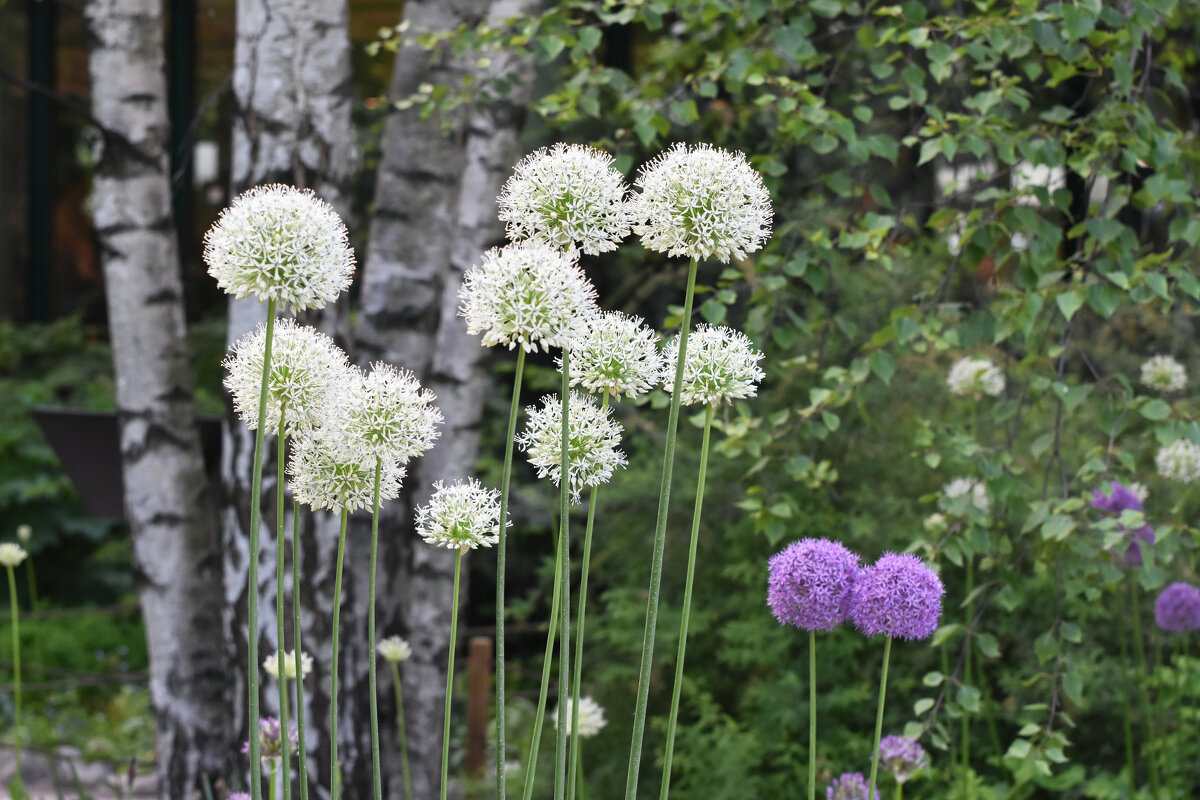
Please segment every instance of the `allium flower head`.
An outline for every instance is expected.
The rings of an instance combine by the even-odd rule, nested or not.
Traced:
[[[875,564],[860,571],[853,588],[851,617],[860,631],[869,636],[881,634],[891,637],[916,640],[922,640],[931,635],[937,627],[942,613],[942,598],[946,591],[938,575],[912,554],[884,553]]]
[[[466,274],[459,293],[460,305],[459,314],[466,319],[468,333],[483,334],[482,343],[486,346],[501,344],[513,349],[519,344],[530,352],[564,346],[583,333],[586,318],[595,312],[595,289],[573,257],[548,245],[534,242],[523,242],[485,252],[480,265],[472,267]]]
[[[1124,511],[1129,510],[1141,512],[1143,508],[1142,501],[1132,489],[1126,487],[1118,481],[1111,481],[1111,493],[1105,491],[1101,488],[1094,489],[1092,503],[1093,508],[1118,515]]]
[[[1163,631],[1184,633],[1200,630],[1200,589],[1187,583],[1175,582],[1164,588],[1155,601],[1155,618],[1158,625]]]
[[[586,738],[596,735],[607,723],[604,710],[592,697],[581,697],[579,699],[579,721],[578,732],[580,737]],[[563,716],[568,727],[568,733],[572,732],[572,719],[573,701],[568,701]],[[560,717],[559,713],[560,709],[556,708],[552,713],[552,720],[557,730]]]
[[[447,486],[440,481],[434,483],[434,492],[428,505],[418,508],[416,520],[417,531],[427,543],[452,549],[489,547],[499,541],[500,504],[498,491],[485,488],[473,478],[464,483],[460,481]]]
[[[1160,449],[1156,456],[1156,464],[1159,474],[1166,478],[1189,483],[1200,477],[1200,447],[1188,439],[1181,439]]]
[[[315,509],[323,509],[353,511],[372,507],[376,462],[375,455],[354,448],[338,435],[336,424],[331,424],[296,439],[288,467],[288,473],[296,500]],[[381,460],[380,501],[396,499],[406,471],[403,466],[391,460]]]
[[[635,397],[647,392],[659,382],[661,360],[654,332],[644,325],[641,318],[628,316],[617,311],[608,311],[589,316],[583,335],[570,343],[570,386],[582,386],[591,392],[600,393],[607,389],[613,398],[618,399],[623,396]]]
[[[1131,482],[1128,489],[1136,496],[1140,502],[1144,504],[1147,500],[1149,496],[1149,490],[1142,482]]]
[[[621,427],[609,409],[603,409],[592,397],[571,391],[569,403],[568,450],[568,483],[573,502],[578,502],[583,488],[609,482],[615,469],[627,463],[620,449]],[[543,397],[541,406],[527,408],[527,427],[517,438],[517,442],[528,454],[528,460],[538,471],[538,478],[549,477],[557,486],[561,479],[562,400],[558,394]]]
[[[301,310],[324,307],[350,285],[354,267],[354,254],[348,243],[346,226],[331,207],[312,192],[278,184],[254,187],[238,196],[222,213],[205,237],[204,257],[209,272],[223,290],[239,298],[252,296],[263,302],[273,297],[283,309]]]
[[[685,405],[700,403],[714,404],[755,396],[757,383],[765,376],[758,363],[764,356],[744,334],[729,327],[700,324],[689,338],[682,381],[681,402]],[[678,358],[679,340],[677,335],[667,342],[663,352],[662,381],[669,391],[673,389]]]
[[[830,783],[826,791],[826,800],[868,800],[869,785],[867,779],[860,773],[844,773]],[[880,795],[876,788],[874,800],[879,800]]]
[[[380,640],[377,645],[377,651],[381,657],[390,662],[396,663],[406,660],[411,657],[412,651],[411,647],[406,640],[397,635],[394,635]]]
[[[629,204],[634,231],[647,249],[673,256],[684,256],[700,260],[713,257],[722,262],[745,258],[747,254],[759,250],[770,236],[772,210],[770,197],[758,172],[751,167],[744,155],[703,144],[692,147],[678,143],[643,166],[635,183],[641,190]]]
[[[630,224],[626,201],[629,190],[622,175],[612,167],[612,157],[605,152],[583,145],[567,145],[559,143],[548,150],[544,148],[529,155],[517,165],[498,198],[500,220],[506,223],[508,235],[511,241],[531,240],[544,242],[563,250],[577,248],[590,256],[613,250],[629,232]]]
[[[436,398],[431,392],[423,388],[412,373],[378,361],[366,377],[357,369],[352,370],[339,401],[341,408],[340,420],[346,437],[379,458],[404,463],[428,450],[439,435],[437,426],[444,420],[440,410],[431,404]]]
[[[335,390],[344,380],[348,367],[347,357],[331,338],[311,327],[302,325],[289,318],[278,318],[273,325],[271,366],[268,378],[265,432],[272,434],[278,433],[280,413],[286,403],[285,426],[289,434],[307,430],[321,423],[328,411]],[[261,323],[257,329],[235,342],[223,365],[227,372],[224,382],[231,394],[235,410],[249,429],[257,429],[266,327]]]
[[[927,532],[934,536],[940,536],[946,532],[949,528],[950,522],[948,518],[944,513],[936,512],[927,516],[923,522],[923,526]]]
[[[8,567],[14,567],[18,565],[26,558],[28,554],[21,546],[15,543],[7,542],[0,544],[0,565]]]
[[[960,508],[958,498],[969,497],[969,505],[964,508],[974,507],[983,515],[990,513],[990,500],[987,493],[985,484],[975,479],[963,477],[954,480],[944,485],[941,490],[942,496],[939,500],[939,505],[945,512]]]
[[[1182,364],[1169,355],[1156,355],[1142,364],[1140,372],[1141,383],[1163,394],[1177,392],[1183,389],[1186,383],[1186,372]]]
[[[284,743],[281,736],[281,724],[279,719],[274,717],[267,717],[259,719],[260,747],[260,759],[265,760],[282,757]],[[298,730],[294,724],[289,724],[288,729],[287,743],[290,753],[294,754],[297,748],[298,738]],[[242,753],[248,753],[250,747],[249,742],[244,742],[242,749]]]
[[[234,792],[228,796],[227,800],[251,800],[251,794],[244,792]]]
[[[767,603],[778,622],[809,631],[831,631],[849,616],[853,584],[859,571],[859,557],[839,543],[824,539],[807,538],[793,543],[769,559]]]
[[[1005,385],[1004,375],[990,360],[976,357],[966,357],[961,359],[952,366],[947,379],[949,389],[953,394],[972,397],[978,399],[985,395],[990,396],[997,396],[1003,392]]]
[[[890,735],[881,739],[879,747],[879,758],[884,769],[891,773],[898,783],[904,783],[929,765],[928,753],[916,740],[905,736]]]
[[[284,662],[284,675],[286,680],[295,680],[297,676],[296,669],[296,652],[292,651],[285,651],[283,658]],[[277,651],[266,656],[263,663],[263,669],[271,676],[278,679],[280,674]],[[313,659],[309,654],[301,652],[300,657],[302,675],[307,678],[313,667]]]
[[[30,542],[32,537],[32,527],[27,524],[22,524],[17,526],[16,533],[18,539],[21,543],[26,544]]]

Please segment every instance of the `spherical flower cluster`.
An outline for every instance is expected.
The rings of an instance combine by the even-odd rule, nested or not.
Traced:
[[[769,559],[767,603],[778,622],[809,631],[831,631],[849,616],[853,585],[859,571],[859,557],[841,544],[827,539],[806,538],[793,543]]]
[[[881,740],[879,746],[879,759],[884,769],[891,773],[898,783],[904,783],[929,765],[928,754],[916,740],[905,736],[889,735]]]
[[[629,190],[622,175],[612,167],[612,156],[585,145],[567,145],[560,143],[547,150],[543,148],[529,155],[517,165],[498,198],[500,220],[506,223],[509,239],[515,241],[529,239],[546,243],[564,250],[577,247],[589,256],[614,250],[629,232],[630,224],[626,200]]]
[[[398,635],[394,635],[380,640],[377,645],[377,650],[380,656],[389,662],[396,663],[406,660],[412,656],[412,651],[411,647],[407,641]]]
[[[924,529],[930,534],[934,536],[940,536],[948,531],[950,524],[950,520],[944,513],[936,512],[927,516],[923,522]]]
[[[531,352],[563,346],[583,333],[586,318],[595,312],[595,289],[572,257],[548,245],[532,242],[522,242],[484,253],[481,264],[473,267],[466,273],[459,295],[461,304],[459,312],[466,320],[468,333],[483,334],[482,343],[486,346],[501,344],[511,349],[519,345]]]
[[[1138,499],[1138,500],[1144,504],[1147,500],[1149,496],[1149,489],[1143,483],[1137,482],[1131,482],[1128,488]]]
[[[990,396],[997,396],[1003,392],[1005,385],[1004,374],[988,359],[973,357],[966,357],[953,364],[947,379],[949,389],[954,395],[969,396],[978,399],[985,395]]]
[[[1126,487],[1118,481],[1110,481],[1111,493],[1105,493],[1102,488],[1093,489],[1092,506],[1096,509],[1119,517],[1125,511],[1143,512],[1143,503],[1133,487]],[[1119,524],[1118,529],[1127,534],[1132,540],[1122,557],[1127,565],[1141,565],[1143,561],[1141,549],[1142,544],[1153,545],[1155,541],[1154,529],[1147,524],[1134,529]]]
[[[27,524],[22,524],[17,526],[16,533],[18,540],[22,543],[27,544],[31,541],[32,535],[32,527]]]
[[[939,500],[939,505],[944,511],[963,510],[973,507],[985,516],[990,513],[990,501],[988,497],[985,484],[975,479],[963,477],[956,479],[942,486],[942,496]],[[969,506],[961,506],[957,499],[965,496],[969,497]]]
[[[297,676],[296,667],[296,654],[294,650],[285,652],[283,657],[284,665],[284,676],[286,680],[295,680]],[[270,676],[278,679],[280,674],[278,659],[278,653],[271,653],[264,659],[263,668]],[[313,659],[309,654],[301,652],[300,657],[301,672],[303,677],[308,677],[313,667]]]
[[[416,522],[417,531],[427,543],[452,549],[475,548],[481,545],[489,547],[499,541],[500,508],[499,491],[484,488],[475,478],[465,483],[459,481],[446,487],[440,480],[434,484],[434,492],[428,505],[417,509]]]
[[[312,435],[297,438],[287,470],[296,500],[315,509],[323,509],[352,511],[372,507],[376,465],[375,456],[353,448],[337,432],[336,424],[315,430]],[[403,466],[393,461],[380,461],[380,501],[396,499],[405,473]]]
[[[234,792],[228,796],[227,800],[252,800],[251,795],[245,792]]]
[[[941,580],[936,573],[911,554],[884,553],[874,565],[861,571],[854,583],[851,616],[860,631],[869,636],[881,634],[890,637],[917,640],[928,638],[938,626],[942,611],[942,600],[945,590]]]
[[[1186,372],[1182,364],[1169,355],[1156,355],[1142,364],[1140,372],[1141,382],[1148,387],[1162,393],[1172,393],[1182,390],[1186,383]]]
[[[1181,439],[1159,450],[1155,459],[1158,472],[1163,477],[1189,483],[1200,477],[1200,447],[1188,439]]]
[[[351,371],[339,400],[341,411],[339,418],[345,437],[377,458],[404,463],[428,450],[439,435],[437,426],[444,420],[440,410],[431,404],[436,396],[423,388],[412,373],[385,363],[374,363],[370,373],[365,376],[357,369]]]
[[[844,773],[830,783],[826,791],[826,800],[868,800],[869,785],[867,779],[860,773]],[[879,800],[880,794],[876,789],[873,800]]]
[[[596,735],[607,723],[604,710],[593,698],[580,696],[579,701],[579,717],[578,736],[585,738]],[[568,701],[563,717],[568,728],[568,733],[572,733],[572,719],[573,701]],[[557,730],[560,716],[558,707],[552,713],[553,722]]]
[[[1155,601],[1155,618],[1159,628],[1169,632],[1185,633],[1200,630],[1200,589],[1187,583],[1175,582],[1164,588]]]
[[[274,298],[283,309],[301,310],[324,307],[350,285],[354,267],[354,254],[348,243],[346,226],[330,206],[310,191],[275,184],[255,187],[240,195],[222,213],[206,235],[204,256],[209,272],[223,290],[239,298],[252,296],[261,301]]]
[[[0,543],[0,565],[7,567],[14,567],[20,564],[28,555],[26,551],[19,545],[15,543],[8,542],[4,543]]]
[[[267,717],[259,719],[260,747],[260,759],[266,760],[282,757],[284,743],[281,734],[281,724],[279,719],[274,717]],[[295,754],[298,742],[298,730],[294,724],[289,724],[287,742],[289,753]],[[250,743],[245,741],[242,748],[242,753],[249,753]]]
[[[756,384],[765,376],[758,363],[764,356],[743,333],[727,327],[702,324],[689,336],[682,380],[681,401],[684,405],[700,403],[718,404],[724,401],[753,397],[756,393]],[[678,359],[679,337],[675,337],[666,344],[663,352],[662,381],[669,391],[673,388]]]
[[[647,249],[673,256],[684,256],[699,260],[713,257],[722,262],[743,258],[761,248],[770,235],[771,217],[771,199],[758,172],[751,167],[744,155],[703,144],[692,147],[679,143],[659,155],[641,169],[636,184],[641,190],[629,204],[634,231]]]
[[[568,485],[574,502],[578,502],[583,488],[596,486],[610,480],[615,469],[627,463],[620,449],[621,427],[609,409],[604,409],[591,397],[571,391],[569,405],[568,446]],[[549,395],[543,398],[541,406],[527,408],[527,427],[517,438],[517,442],[528,454],[528,460],[537,469],[539,479],[548,477],[558,486],[562,473],[562,408],[560,395]]]
[[[570,386],[581,385],[589,391],[597,393],[607,390],[615,399],[624,396],[635,397],[647,392],[660,381],[661,360],[654,332],[644,326],[641,318],[610,311],[589,316],[583,335],[570,343]]]

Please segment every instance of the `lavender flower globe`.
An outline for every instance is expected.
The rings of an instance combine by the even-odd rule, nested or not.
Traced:
[[[1200,630],[1200,589],[1187,583],[1175,582],[1166,587],[1159,595],[1155,603],[1155,618],[1159,628],[1169,632],[1184,633]]]
[[[866,778],[860,773],[843,773],[842,775],[834,779],[826,789],[826,800],[868,800],[869,787]],[[880,796],[877,789],[874,794],[874,800],[879,800]]]
[[[890,637],[914,640],[926,640],[936,629],[940,620],[945,589],[939,576],[914,555],[908,554],[884,553],[873,566],[860,570],[853,587],[850,615],[856,627],[869,637],[880,634]]]
[[[928,756],[925,750],[915,739],[897,735],[889,735],[881,740],[879,747],[879,757],[884,769],[891,773],[898,783],[904,783],[928,765]]]
[[[768,582],[767,603],[778,622],[809,631],[831,631],[849,616],[854,581],[860,569],[859,557],[839,543],[824,539],[807,538],[793,543],[768,561]]]
[[[1125,511],[1143,512],[1143,501],[1133,487],[1127,487],[1117,481],[1111,481],[1111,492],[1105,492],[1103,488],[1093,489],[1092,507],[1117,517]],[[1124,526],[1118,526],[1119,530],[1125,532],[1132,540],[1122,557],[1126,565],[1139,566],[1143,563],[1141,545],[1154,545],[1155,537],[1153,528],[1147,524],[1135,529],[1131,529]]]

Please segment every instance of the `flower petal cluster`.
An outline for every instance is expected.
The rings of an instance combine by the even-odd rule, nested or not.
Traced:
[[[1200,630],[1200,589],[1192,585],[1181,582],[1174,582],[1162,590],[1155,602],[1155,619],[1159,627],[1165,631],[1183,633]]]
[[[628,463],[619,447],[622,429],[609,409],[602,408],[592,397],[571,391],[569,402],[568,449],[568,484],[573,502],[578,502],[583,488],[609,482],[615,469]],[[527,408],[527,427],[517,438],[517,442],[528,454],[528,460],[537,469],[539,478],[549,477],[556,485],[560,484],[562,472],[562,401],[558,394],[543,397],[541,406]]]
[[[1159,474],[1166,478],[1189,483],[1200,477],[1200,446],[1187,439],[1181,439],[1160,449],[1155,458],[1156,464]]]
[[[757,383],[763,379],[765,373],[757,364],[764,356],[743,333],[728,327],[702,324],[689,336],[681,389],[681,403],[685,405],[700,403],[716,404],[755,396]],[[675,336],[667,343],[663,352],[662,381],[668,391],[672,391],[678,361],[679,337]]]
[[[558,143],[548,150],[543,147],[518,163],[498,198],[500,220],[506,223],[508,236],[511,241],[530,240],[543,242],[564,250],[578,247],[583,253],[594,255],[616,249],[622,239],[629,234],[630,222],[626,201],[629,191],[623,176],[612,166],[613,158],[605,152],[583,145],[569,145]]]
[[[383,362],[372,364],[372,371],[364,377],[358,369],[353,369],[339,400],[342,431],[347,438],[380,459],[404,463],[428,450],[440,434],[436,427],[445,420],[439,409],[431,404],[436,398],[431,392],[423,388],[412,373]]]
[[[912,554],[885,553],[871,566],[860,571],[853,588],[851,618],[860,631],[869,636],[881,634],[890,637],[917,640],[927,639],[938,626],[942,611],[942,599],[945,589],[939,576]]]
[[[295,680],[297,676],[296,667],[296,654],[293,650],[284,652],[284,676],[286,680]],[[270,653],[264,660],[263,669],[271,676],[278,679],[280,674],[278,659],[278,652]],[[300,660],[302,676],[307,678],[313,667],[313,659],[309,654],[300,652]]]
[[[281,724],[279,719],[275,717],[267,717],[259,719],[260,749],[260,759],[265,760],[282,757],[284,743],[281,733]],[[297,750],[298,738],[298,730],[295,724],[289,724],[288,729],[287,744],[290,753],[294,754]],[[242,753],[248,753],[250,748],[249,742],[243,742]]]
[[[0,565],[7,567],[14,567],[20,564],[28,555],[26,551],[19,545],[15,543],[8,542],[4,543],[0,543]]]
[[[315,509],[323,509],[352,511],[372,507],[376,462],[375,455],[355,448],[340,435],[336,424],[329,424],[295,440],[288,468],[288,473],[296,500]],[[381,463],[380,501],[392,500],[398,496],[405,469],[399,463],[384,459]]]
[[[604,709],[591,697],[580,696],[579,701],[579,718],[578,733],[580,737],[586,738],[598,734],[607,723]],[[572,733],[572,719],[573,701],[568,701],[563,717],[568,728],[568,733]],[[553,722],[557,730],[560,717],[558,707],[552,713]]]
[[[845,620],[850,613],[853,585],[860,569],[859,557],[840,543],[826,539],[806,538],[793,543],[769,559],[768,566],[768,582],[767,603],[778,622],[809,631],[831,631]]]
[[[500,507],[498,491],[485,488],[473,478],[464,483],[459,481],[447,486],[440,481],[434,483],[434,492],[428,505],[418,508],[416,518],[417,531],[427,543],[453,549],[489,547],[499,541]]]
[[[534,242],[522,242],[490,250],[483,255],[481,263],[467,271],[459,293],[460,305],[459,314],[466,319],[468,333],[483,334],[482,343],[486,346],[501,344],[513,350],[518,344],[530,352],[564,346],[584,332],[585,319],[595,312],[595,289],[575,260],[571,256],[548,245]]]
[[[1167,355],[1157,355],[1143,363],[1140,370],[1140,380],[1144,385],[1161,393],[1171,393],[1180,391],[1185,387],[1187,378],[1185,368],[1174,357]]]
[[[30,542],[32,537],[32,527],[27,524],[17,525],[16,532],[18,539],[21,543],[26,544]]]
[[[1143,502],[1133,486],[1127,487],[1117,481],[1110,481],[1111,493],[1107,493],[1101,488],[1094,489],[1091,504],[1096,509],[1118,517],[1125,511],[1143,512]],[[1118,529],[1128,535],[1132,541],[1126,549],[1122,557],[1126,565],[1137,566],[1143,563],[1141,545],[1153,545],[1155,541],[1155,533],[1150,525],[1146,524],[1134,529],[1118,524]]]
[[[607,390],[615,400],[623,396],[636,397],[647,392],[660,381],[661,358],[655,333],[644,325],[641,317],[631,317],[620,312],[610,311],[589,316],[583,335],[570,343],[570,386],[582,386],[591,392],[600,393]],[[561,358],[558,362],[561,370]]]
[[[939,500],[939,506],[946,512],[960,511],[969,511],[972,507],[985,516],[990,513],[990,500],[987,494],[986,485],[982,482],[972,478],[960,477],[942,486],[942,496]],[[958,498],[969,497],[969,504],[964,504]]]
[[[292,434],[310,429],[320,424],[328,413],[335,390],[342,383],[349,368],[347,356],[329,336],[289,318],[278,318],[274,324],[271,364],[268,380],[265,432],[277,435],[281,411],[284,407],[286,433]],[[251,431],[257,429],[266,329],[265,323],[236,342],[222,366],[228,371],[224,382],[231,394],[235,411]]]
[[[973,397],[978,399],[985,395],[994,397],[1002,393],[1005,386],[1004,374],[988,359],[976,357],[966,357],[953,364],[947,378],[949,390],[956,395]]]
[[[396,663],[407,660],[412,654],[412,649],[408,642],[397,634],[380,640],[377,645],[377,651],[379,655],[389,662]]]
[[[869,785],[867,779],[860,773],[844,773],[831,782],[826,791],[826,800],[868,800]],[[879,800],[880,796],[877,788],[873,800]]]
[[[278,184],[254,187],[238,196],[222,213],[205,237],[204,257],[209,272],[223,290],[239,298],[256,297],[260,302],[274,298],[282,308],[295,310],[318,309],[332,301],[350,285],[355,262],[346,227],[333,208],[310,191]]]
[[[745,258],[747,254],[759,250],[770,236],[772,210],[770,196],[759,173],[752,168],[742,153],[733,153],[704,143],[691,147],[679,142],[642,167],[635,183],[642,191],[634,195],[629,207],[634,229],[647,249],[673,256],[683,256],[699,260],[713,257],[722,262]]]
[[[904,783],[930,764],[927,752],[915,739],[897,735],[888,735],[881,740],[879,746],[879,760],[884,769],[891,773],[898,783]]]

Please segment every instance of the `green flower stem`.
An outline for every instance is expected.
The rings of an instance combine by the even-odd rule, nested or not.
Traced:
[[[401,756],[402,770],[405,787],[405,800],[413,800],[412,786],[406,737],[406,730],[402,696],[402,686],[397,663],[389,661],[393,680],[397,711],[399,746]]]
[[[1158,800],[1161,796],[1160,779],[1156,757],[1151,753],[1154,738],[1151,722],[1153,708],[1150,702],[1147,681],[1149,676],[1141,627],[1139,598],[1136,578],[1131,576],[1129,582],[1129,598],[1133,623],[1134,651],[1138,660],[1139,670],[1138,685],[1143,713],[1143,733],[1144,739],[1143,750],[1146,754],[1145,759],[1150,779],[1153,799]]]
[[[260,508],[264,438],[264,423],[266,415],[273,334],[277,300],[272,297],[268,302],[262,372],[252,471],[249,535],[247,592],[248,598],[248,652],[247,671],[249,735],[250,785],[252,800],[261,800],[261,777],[260,744],[257,728],[260,715],[259,701],[258,614],[258,575]]]
[[[690,262],[685,300],[680,327],[680,339],[666,434],[666,440],[653,547],[646,619],[626,785],[625,800],[635,800],[636,796],[649,695],[650,681],[657,621],[667,521],[680,406],[683,371],[686,357],[698,262],[693,258]]]
[[[14,675],[14,724],[13,728],[14,738],[15,766],[14,781],[17,786],[22,786],[21,775],[21,749],[22,745],[21,728],[21,680],[20,657],[19,618],[19,608],[17,596],[15,572],[12,566],[6,565],[9,588],[11,612],[11,623]]]
[[[271,758],[269,792],[270,800],[276,800],[277,794],[278,770],[278,759]],[[281,738],[287,735],[281,733]],[[286,752],[287,747],[282,748]]]
[[[585,784],[582,765],[580,761],[579,766],[574,778],[574,780],[577,784],[577,794],[578,800],[586,800],[585,789]],[[580,748],[577,742],[575,749],[576,756],[579,756]],[[572,718],[577,720],[577,717]]]
[[[532,797],[534,783],[547,702],[549,682],[553,656],[557,633],[561,599],[561,577],[562,561],[559,556],[560,541],[556,544],[555,563],[555,571],[551,610],[544,656],[539,697],[532,730],[529,754],[526,760],[525,781],[522,798],[528,800]]]
[[[299,504],[293,499],[292,567],[293,571],[293,590],[292,594],[294,659],[296,676],[296,708],[298,736],[299,781],[301,800],[308,800],[306,732],[305,728],[302,659],[302,643],[300,617],[299,574],[301,529]]]
[[[1130,798],[1137,797],[1137,787],[1132,725],[1132,696],[1133,692],[1131,684],[1127,643],[1127,626],[1122,624],[1119,630],[1119,636],[1124,717],[1123,728],[1125,745],[1126,767],[1129,782]]]
[[[374,800],[382,800],[377,698],[377,682],[375,620],[376,575],[380,502],[381,460],[377,455],[373,487],[372,526],[370,549],[370,568],[368,590],[368,643],[369,665],[369,701],[371,732],[371,748]]]
[[[284,599],[285,521],[284,515],[285,507],[286,428],[285,423],[287,407],[286,402],[281,404],[277,441],[276,525],[277,540],[276,589],[276,626],[279,708],[281,735],[285,743],[289,727],[289,695],[284,652],[286,633]],[[291,800],[291,781],[290,748],[286,746],[282,748],[282,800]]]
[[[36,585],[36,581],[32,555],[27,555],[24,561],[26,565],[26,574],[31,616],[36,619],[39,611],[39,603]],[[42,648],[40,635],[33,638],[33,655],[40,675],[45,676],[45,669],[46,663]]]
[[[810,712],[809,729],[809,759],[808,782],[808,800],[814,800],[816,785],[816,694],[817,672],[815,631],[810,631],[810,677],[809,708]]]
[[[600,486],[596,485],[590,489],[578,602],[576,644],[571,696],[572,708],[571,717],[572,723],[570,733],[571,740],[567,787],[567,800],[573,800],[576,796],[577,775],[579,775],[579,754],[580,750],[578,725],[584,638],[588,578],[595,512]],[[609,390],[605,389],[602,396],[601,414],[607,410],[609,403]]]
[[[697,488],[692,523],[684,598],[675,668],[675,674],[671,708],[668,720],[662,782],[660,790],[660,800],[667,800],[669,788],[678,715],[681,696],[686,645],[694,585],[694,576],[698,547],[698,538],[705,486],[711,427],[716,407],[711,403],[706,406]]]
[[[452,612],[449,647],[445,701],[443,741],[441,771],[441,800],[446,800],[448,785],[448,768],[452,694],[453,684],[455,649],[457,633],[461,563],[464,550],[469,549],[465,545],[456,552],[453,592]]]
[[[557,726],[554,800],[565,800],[567,772],[567,726],[562,724],[568,701],[568,690],[570,683],[569,651],[570,629],[569,508],[570,473],[569,450],[569,350],[565,347],[562,351],[561,422],[560,531],[559,535],[561,575],[561,588],[559,632],[559,673],[558,696],[559,722]]]
[[[885,701],[886,689],[892,637],[888,636],[886,640],[881,677],[872,755],[872,763],[867,798],[875,797],[877,773],[879,758],[879,747],[881,738]]]
[[[526,351],[522,345],[518,352],[512,395],[500,489],[500,529],[497,547],[496,612],[496,770],[495,775],[497,800],[506,800],[506,777],[505,772],[506,750],[505,629],[505,578],[506,568],[507,510],[515,437]],[[407,799],[411,800],[411,790]]]
[[[904,783],[897,781],[896,785],[895,800],[902,800],[903,794],[903,789]]]
[[[973,617],[973,600],[968,600],[966,607],[966,624],[964,628],[966,638],[963,659],[962,684],[967,685],[971,679],[973,643],[971,641],[970,622]],[[970,715],[964,708],[961,718],[961,755],[964,771],[970,768]],[[974,557],[971,555],[966,558],[966,596],[970,597],[974,589]],[[976,407],[976,427],[978,420],[978,407]]]
[[[341,588],[347,527],[349,512],[343,507],[341,517],[336,564],[334,598],[331,628],[332,650],[331,656],[330,701],[331,800],[338,800],[340,792],[338,757],[337,718],[339,642],[339,621],[342,592]]]

